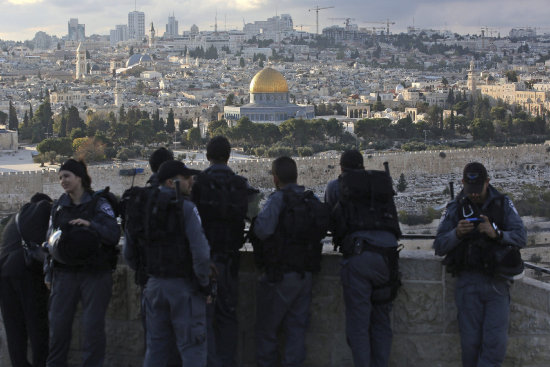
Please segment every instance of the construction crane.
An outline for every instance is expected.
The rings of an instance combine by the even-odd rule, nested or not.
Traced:
[[[334,6],[324,7],[319,7],[318,5],[314,7],[316,8],[310,9],[307,10],[310,11],[314,10],[316,13],[316,33],[318,36],[319,32],[319,11],[322,10],[327,9],[334,8]]]
[[[377,21],[368,21],[364,23],[371,24],[385,24],[386,26],[386,36],[389,36],[390,32],[390,25],[392,25],[396,24],[396,23],[388,19],[385,21],[381,21],[383,22]]]
[[[309,27],[313,25],[305,24],[298,24],[294,26],[299,27],[300,27],[300,31],[302,32],[303,30],[304,25],[305,27]]]
[[[351,18],[347,17],[349,18],[329,18],[329,20],[343,20],[346,22],[344,23],[345,25],[347,29],[350,25],[350,22],[355,20],[355,18]]]

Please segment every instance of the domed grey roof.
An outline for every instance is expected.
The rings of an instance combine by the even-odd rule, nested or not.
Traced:
[[[141,53],[137,53],[133,55],[127,60],[126,66],[127,68],[142,63],[148,62],[152,63],[153,61],[150,55],[145,54],[145,55],[139,54]]]

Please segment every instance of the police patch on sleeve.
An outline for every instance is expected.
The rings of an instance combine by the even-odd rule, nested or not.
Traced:
[[[509,198],[508,201],[509,205],[513,212],[517,215],[519,215],[519,214],[513,203]]]
[[[114,218],[115,216],[114,212],[112,208],[109,203],[105,202],[101,204],[100,209],[102,212]]]

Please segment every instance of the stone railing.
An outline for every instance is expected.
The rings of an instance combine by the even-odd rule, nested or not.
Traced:
[[[402,251],[400,263],[403,279],[403,285],[393,307],[392,318],[394,337],[391,355],[391,366],[398,367],[460,366],[460,347],[454,302],[454,280],[444,272],[440,259],[425,251]],[[336,254],[327,254],[323,256],[322,272],[314,278],[313,300],[307,338],[307,367],[352,367],[351,353],[346,343],[344,307],[339,276],[340,255]],[[525,277],[513,284],[509,346],[504,366],[540,367],[550,365],[550,285]],[[119,265],[114,275],[113,298],[109,307],[107,319],[107,347],[106,366],[119,367],[141,366],[144,352],[142,327],[139,312],[139,291],[133,280],[133,272],[126,265]],[[242,367],[254,367],[255,288],[256,276],[251,253],[245,252],[242,259],[240,277],[240,321],[239,352]],[[80,357],[79,343],[82,339],[78,320],[75,319],[70,357],[72,364],[76,365]],[[9,366],[5,337],[0,329],[0,366]]]

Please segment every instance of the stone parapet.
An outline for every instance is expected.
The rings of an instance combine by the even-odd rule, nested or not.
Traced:
[[[472,161],[478,161],[484,164],[489,172],[508,170],[528,170],[535,167],[546,166],[550,155],[546,150],[547,145],[523,145],[514,147],[497,147],[411,152],[390,152],[367,154],[365,158],[365,168],[383,170],[383,162],[388,162],[393,177],[397,178],[402,172],[407,176],[422,175],[435,176],[450,175],[460,179],[463,166]],[[31,172],[0,172],[0,211],[15,211],[36,192],[44,192],[56,199],[62,193],[56,170],[46,170]],[[111,166],[89,166],[88,170],[92,180],[92,186],[97,190],[109,185],[112,192],[119,196],[132,185],[144,185],[151,172],[145,165],[122,164]],[[333,156],[319,157],[296,158],[299,183],[309,188],[324,187],[328,181],[337,177],[340,172],[338,153]],[[273,185],[272,178],[269,174],[273,159],[256,159],[229,163],[235,172],[246,177],[254,187],[270,189]],[[120,169],[143,168],[145,172],[134,177],[120,175]],[[205,161],[185,162],[194,169],[205,169],[209,163]]]
[[[431,251],[402,251],[400,264],[403,277],[403,285],[392,309],[392,323],[394,334],[390,366],[395,367],[456,367],[460,366],[460,346],[454,301],[454,279],[446,274],[441,264],[441,259],[434,256]],[[352,367],[351,352],[346,344],[344,307],[339,276],[340,255],[328,252],[323,256],[321,273],[314,277],[313,300],[311,310],[311,319],[307,335],[307,360],[305,366],[314,367]],[[509,345],[504,366],[540,367],[550,365],[550,354],[548,347],[550,340],[550,285],[527,277],[513,284],[511,294],[512,298]],[[114,276],[113,296],[107,315],[107,349],[106,366],[141,366],[143,357],[143,334],[139,312],[139,290],[133,281],[133,272],[123,264],[118,266]],[[240,320],[239,347],[240,359],[243,367],[254,367],[255,286],[257,277],[251,252],[243,252],[240,275],[240,295],[239,316]],[[79,343],[82,339],[77,319],[74,326],[70,357],[71,365],[76,365],[80,357]],[[3,325],[0,323],[0,366],[9,366]]]

